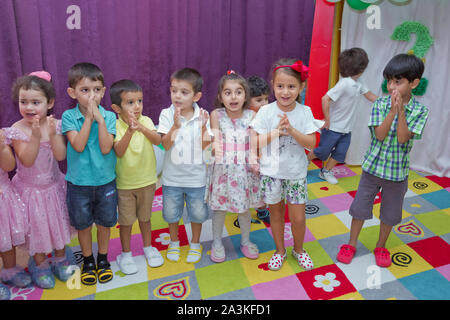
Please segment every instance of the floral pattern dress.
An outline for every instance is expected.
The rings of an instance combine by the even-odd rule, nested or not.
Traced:
[[[249,124],[253,118],[255,113],[251,110],[245,109],[241,118],[235,119],[228,118],[225,108],[217,109],[219,121],[219,129],[221,133],[219,140],[219,148],[222,148],[222,157],[214,159],[213,163],[208,166],[207,185],[205,199],[212,210],[218,210],[236,213],[242,213],[247,211],[251,208],[256,208],[264,205],[261,195],[259,183],[259,175],[252,170],[249,160],[250,156],[250,131]]]

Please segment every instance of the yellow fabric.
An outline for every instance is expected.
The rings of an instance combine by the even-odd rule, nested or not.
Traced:
[[[145,137],[143,133],[136,131],[133,135],[126,151],[122,157],[117,157],[116,172],[117,177],[116,179],[117,189],[132,189],[141,188],[157,182],[156,165],[156,159],[152,143]],[[121,140],[129,126],[120,118],[116,122],[116,134],[115,141]],[[150,118],[142,115],[138,121],[141,124],[151,130],[156,130],[155,126]]]

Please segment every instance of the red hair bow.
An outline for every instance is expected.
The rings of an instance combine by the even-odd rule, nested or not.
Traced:
[[[306,65],[305,66],[301,60],[297,60],[296,62],[291,65],[282,65],[275,68],[274,71],[274,73],[277,69],[285,67],[289,67],[295,71],[299,72],[301,75],[301,80],[304,81],[308,78],[309,74],[309,69]]]
[[[234,74],[235,74],[235,71],[233,70],[228,70],[227,73],[227,75]]]

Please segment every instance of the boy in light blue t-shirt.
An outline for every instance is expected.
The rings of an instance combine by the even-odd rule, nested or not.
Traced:
[[[101,284],[109,281],[114,277],[107,258],[110,230],[117,222],[117,195],[115,179],[115,170],[116,158],[113,148],[113,142],[116,131],[116,118],[114,113],[106,110],[99,104],[105,93],[104,81],[102,72],[97,66],[90,63],[80,63],[73,66],[69,71],[69,87],[67,91],[70,97],[78,101],[77,107],[64,111],[62,118],[62,131],[68,138],[67,155],[67,204],[71,223],[78,231],[78,237],[83,256],[83,263],[81,277],[81,282],[86,285],[94,285],[98,280]],[[94,259],[92,249],[92,224],[96,223],[98,248],[97,265]]]

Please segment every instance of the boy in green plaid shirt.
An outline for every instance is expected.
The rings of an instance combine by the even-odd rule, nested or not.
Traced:
[[[349,212],[352,217],[349,243],[341,246],[336,260],[349,264],[356,252],[357,240],[365,220],[372,218],[373,201],[381,188],[380,228],[379,238],[374,251],[376,264],[381,267],[388,267],[392,264],[390,254],[385,245],[393,226],[401,222],[402,218],[402,209],[404,196],[408,188],[409,154],[413,145],[413,139],[420,139],[422,135],[428,116],[428,109],[417,101],[411,91],[419,85],[424,69],[424,63],[414,55],[400,54],[391,59],[383,71],[383,75],[388,81],[387,87],[390,95],[376,100],[373,106],[369,123],[369,128],[371,132],[371,144],[364,158],[361,178],[356,195]]]

